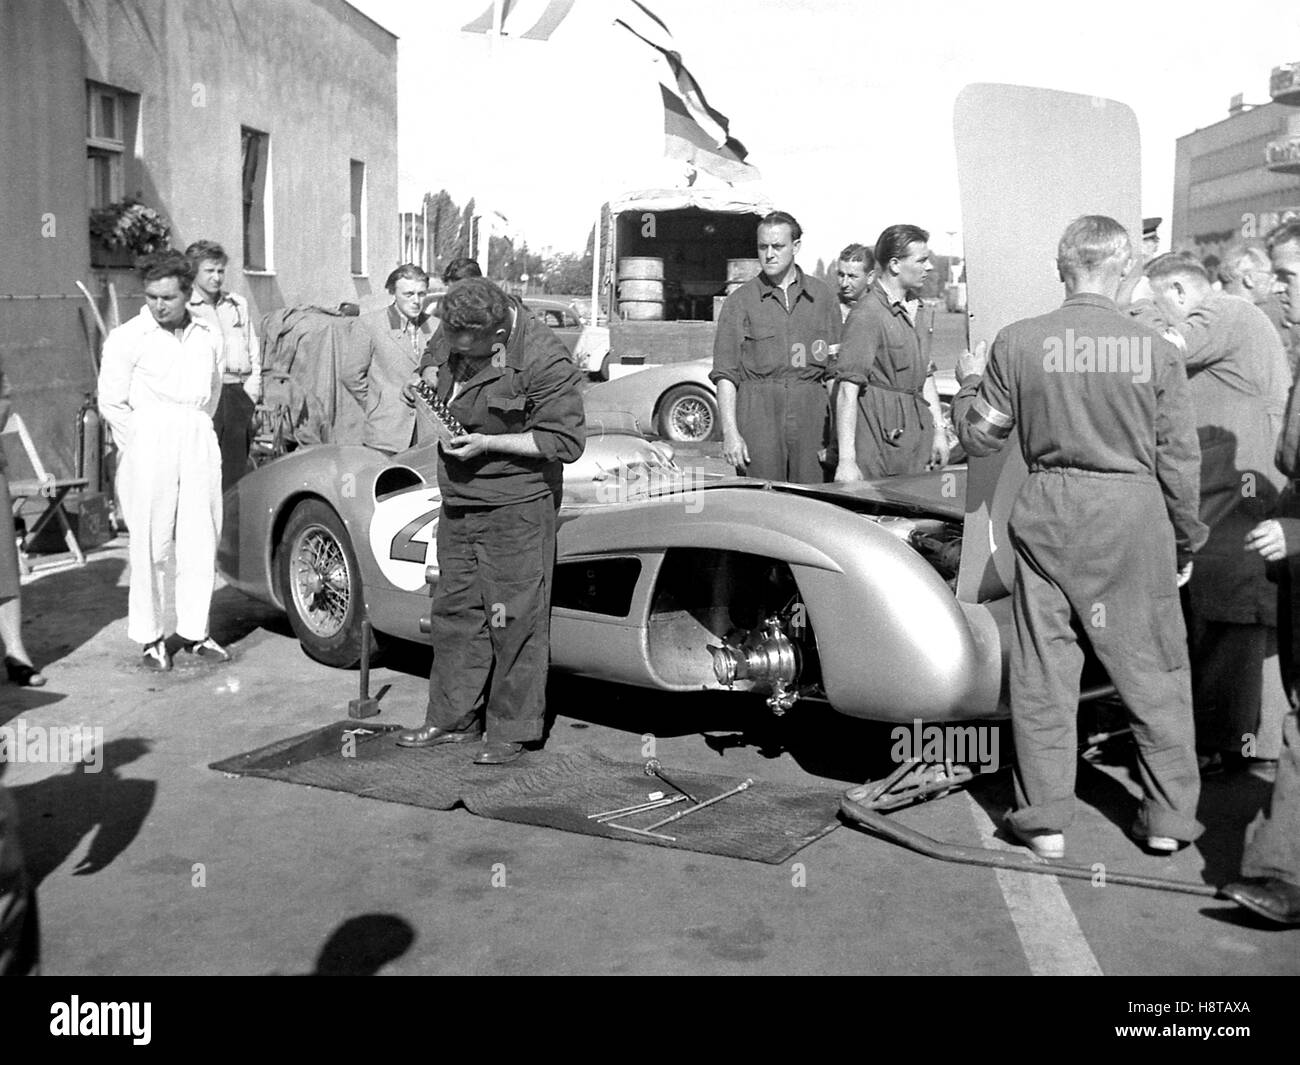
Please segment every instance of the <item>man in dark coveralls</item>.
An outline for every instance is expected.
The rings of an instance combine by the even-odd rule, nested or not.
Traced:
[[[1200,515],[1210,531],[1188,586],[1188,614],[1197,745],[1205,764],[1239,765],[1243,758],[1276,761],[1281,747],[1282,721],[1289,707],[1276,657],[1276,585],[1267,578],[1263,559],[1242,549],[1243,538],[1258,522],[1274,514],[1287,481],[1273,463],[1291,380],[1280,336],[1263,311],[1248,299],[1215,291],[1199,259],[1184,253],[1167,253],[1145,264],[1153,300],[1136,302],[1129,312],[1159,332],[1172,330],[1183,350],[1200,443]]]
[[[837,299],[825,283],[804,273],[796,264],[802,230],[795,218],[777,210],[762,218],[757,230],[761,274],[743,284],[726,299],[718,318],[711,378],[718,390],[719,414],[723,432],[723,458],[742,475],[798,483],[820,483],[825,479],[817,456],[823,445],[829,398],[824,384],[829,361],[838,349],[841,325]]]
[[[881,233],[875,249],[876,279],[849,313],[835,370],[836,386],[835,425],[839,456],[833,478],[837,483],[923,472],[929,465],[942,465],[948,461],[949,447],[929,356],[929,336],[920,329],[921,302],[918,293],[932,268],[926,230],[910,225],[894,225]]]
[[[1222,895],[1283,926],[1300,926],[1300,726],[1294,706],[1284,720],[1282,748],[1266,820],[1258,827],[1242,853],[1241,878],[1220,888]],[[1255,527],[1246,539],[1246,548],[1271,563],[1300,555],[1300,519],[1283,518],[1266,521]],[[1293,700],[1300,685],[1299,659],[1289,656],[1290,675],[1288,681]],[[1288,595],[1279,608],[1293,613],[1300,604]],[[1288,455],[1286,464],[1291,467],[1300,456]]]
[[[448,346],[431,347],[422,370],[466,431],[439,450],[438,478],[443,500],[436,536],[440,575],[433,599],[431,640],[434,656],[425,726],[398,733],[397,744],[414,748],[487,739],[474,762],[500,765],[518,759],[524,745],[541,739],[549,652],[549,619],[557,511],[562,491],[562,464],[578,460],[586,443],[578,374],[565,347],[550,331],[519,311],[505,293],[484,278],[468,278],[451,286],[439,309]]]
[[[1016,559],[1009,689],[1017,762],[1015,781],[1017,808],[1006,818],[1010,830],[1042,858],[1061,858],[1074,804],[1079,683],[1084,654],[1078,638],[1082,631],[1107,670],[1130,715],[1144,800],[1132,833],[1154,851],[1171,852],[1203,831],[1195,818],[1200,783],[1194,749],[1189,660],[1176,590],[1208,532],[1198,516],[1198,443],[1186,374],[1177,348],[1119,311],[1113,300],[1133,259],[1129,234],[1108,216],[1084,216],[1069,224],[1058,246],[1058,269],[1068,296],[1059,310],[1005,327],[996,337],[981,381],[982,357],[963,354],[958,369],[963,385],[953,404],[953,422],[968,453],[978,456],[997,451],[1015,429],[1029,472],[1010,514],[1009,532]]]

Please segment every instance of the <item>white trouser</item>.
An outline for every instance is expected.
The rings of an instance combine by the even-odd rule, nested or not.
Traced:
[[[128,606],[128,638],[145,645],[162,637],[165,617],[165,565],[175,541],[175,601],[177,634],[186,640],[202,640],[208,636],[208,615],[215,582],[216,550],[222,524],[221,455],[210,417],[201,410],[162,404],[139,408],[132,415],[129,444],[124,448],[116,480],[118,497],[129,534],[130,584]]]

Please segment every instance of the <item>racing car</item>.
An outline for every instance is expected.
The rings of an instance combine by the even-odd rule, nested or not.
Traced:
[[[784,713],[800,699],[823,700],[845,715],[880,720],[988,718],[1003,715],[1009,598],[967,604],[954,595],[962,553],[964,469],[847,485],[797,485],[705,473],[678,465],[669,446],[639,436],[631,419],[592,413],[585,455],[565,470],[565,494],[559,516],[552,619],[552,665],[580,675],[670,692],[728,689],[763,693],[773,710]],[[360,660],[363,618],[382,636],[422,641],[437,567],[434,538],[440,505],[433,445],[390,457],[357,445],[323,444],[299,449],[248,474],[229,490],[218,567],[231,586],[284,610],[304,651],[321,662],[346,669]]]

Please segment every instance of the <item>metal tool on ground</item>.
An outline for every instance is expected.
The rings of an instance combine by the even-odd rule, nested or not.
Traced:
[[[656,777],[683,795],[692,802],[700,801],[686,789],[672,780],[663,773],[661,763],[656,759],[651,759],[645,764],[644,771],[646,775]]]
[[[672,842],[676,842],[676,838],[668,835],[653,832],[648,829],[641,829],[614,823],[608,821],[609,827],[653,838]]]
[[[1017,853],[948,843],[936,840],[901,824],[857,800],[865,785],[849,790],[841,801],[841,814],[869,832],[925,855],[946,861],[1091,881],[1097,878],[1096,866],[1087,867],[1066,865],[1060,862],[1023,857]],[[1211,885],[1115,872],[1106,869],[1105,883],[1195,895],[1212,898],[1220,896],[1218,889]]]
[[[646,827],[647,832],[679,819],[744,791],[754,784],[753,778],[748,778],[735,788],[661,820]]]
[[[380,711],[377,698],[372,697],[369,692],[370,670],[373,636],[371,623],[368,617],[364,617],[361,626],[361,656],[359,686],[359,697],[348,702],[348,717],[354,719],[361,719],[377,715]]]
[[[595,820],[601,823],[606,823],[632,815],[666,807],[685,800],[685,796],[664,797],[634,806],[599,814],[588,815],[588,819]]]

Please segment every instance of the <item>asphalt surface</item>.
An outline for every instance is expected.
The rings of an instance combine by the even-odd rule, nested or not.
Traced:
[[[44,568],[23,588],[29,644],[51,682],[41,691],[0,685],[0,723],[32,729],[74,725],[103,729],[103,768],[21,762],[0,766],[20,809],[29,865],[38,886],[47,974],[497,973],[1240,974],[1300,974],[1295,932],[1274,930],[1226,901],[1118,886],[1106,879],[1119,870],[1201,884],[1229,879],[1268,786],[1245,775],[1207,786],[1202,816],[1210,828],[1202,842],[1170,858],[1146,855],[1125,836],[1136,794],[1129,748],[1116,740],[1079,773],[1081,800],[1067,855],[1094,874],[1085,882],[939,862],[841,826],[778,867],[481,819],[463,810],[436,812],[267,780],[226,777],[208,763],[342,719],[359,675],[320,666],[301,653],[283,618],[226,588],[215,596],[212,631],[236,656],[221,666],[184,661],[168,676],[143,673],[125,631],[127,582],[124,544],[92,552],[87,565]],[[774,722],[760,701],[724,693],[671,696],[555,676],[549,688],[549,749],[588,747],[629,762],[655,755],[666,767],[844,788],[890,771],[891,731],[809,704]],[[940,840],[1007,848],[992,827],[1011,798],[1005,770],[960,793],[889,815]],[[422,720],[428,652],[408,645],[372,674],[385,723]]]

